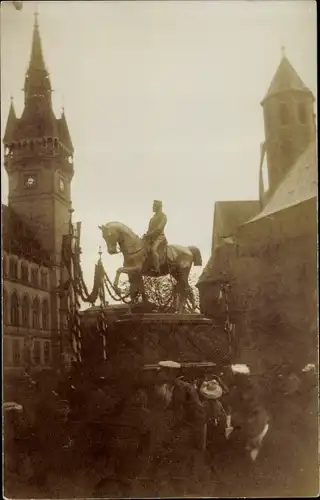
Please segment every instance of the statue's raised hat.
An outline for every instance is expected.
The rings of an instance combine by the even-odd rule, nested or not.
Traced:
[[[154,200],[153,204],[154,202],[154,204],[162,206],[162,201],[158,200]]]

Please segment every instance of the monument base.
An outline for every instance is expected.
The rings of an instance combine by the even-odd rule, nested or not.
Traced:
[[[159,361],[168,359],[183,363],[213,363],[217,365],[226,365],[231,363],[231,348],[227,332],[212,319],[207,318],[200,314],[186,313],[182,314],[174,313],[129,313],[123,310],[119,311],[109,308],[104,309],[108,325],[106,336],[106,342],[105,351],[110,362],[125,366],[129,366],[133,364],[142,368],[148,365],[156,365]],[[97,329],[97,321],[99,308],[91,308],[83,313],[82,317],[83,343],[83,359],[93,362],[103,359],[103,349],[102,338]]]

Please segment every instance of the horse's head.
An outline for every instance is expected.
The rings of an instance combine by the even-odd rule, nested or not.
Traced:
[[[119,236],[117,227],[112,223],[107,223],[107,224],[99,226],[98,225],[99,228],[102,232],[103,237],[106,243],[109,255],[110,254],[114,254],[118,253],[117,247],[119,240]]]
[[[127,253],[134,253],[140,250],[144,245],[140,238],[129,228],[125,225],[119,222],[110,222],[104,225],[98,226],[102,233],[104,239],[107,245],[108,251],[111,254],[118,254],[118,245],[120,250],[124,255]]]

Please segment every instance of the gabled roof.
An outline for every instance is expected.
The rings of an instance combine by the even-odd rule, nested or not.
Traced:
[[[265,100],[274,95],[285,92],[290,91],[297,91],[304,92],[308,93],[312,95],[311,91],[304,83],[287,58],[283,56],[281,61],[270,85],[266,95],[263,100],[261,104],[263,104]]]
[[[7,252],[32,261],[48,266],[50,265],[50,256],[48,252],[43,249],[40,243],[35,236],[31,228],[27,226],[9,206],[2,204],[2,220],[3,242],[3,249]]]
[[[307,148],[288,172],[263,209],[258,215],[245,224],[248,224],[294,206],[311,199],[317,197],[317,148],[316,141],[312,141]]]
[[[260,202],[257,200],[242,200],[238,201],[219,201],[215,203],[214,214],[214,224],[213,233],[217,236],[218,240],[225,237],[232,235],[237,228],[242,224],[251,219],[254,215],[258,213],[260,209]],[[212,241],[212,247],[219,243],[219,241]]]

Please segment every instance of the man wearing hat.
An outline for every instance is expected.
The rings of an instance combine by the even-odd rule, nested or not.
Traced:
[[[153,209],[154,215],[150,220],[147,233],[143,237],[147,242],[149,244],[152,256],[154,269],[156,273],[160,273],[160,258],[158,252],[159,246],[162,244],[166,244],[166,239],[164,234],[164,230],[167,223],[167,219],[166,215],[162,212],[162,202],[158,200],[154,200],[153,205]]]

